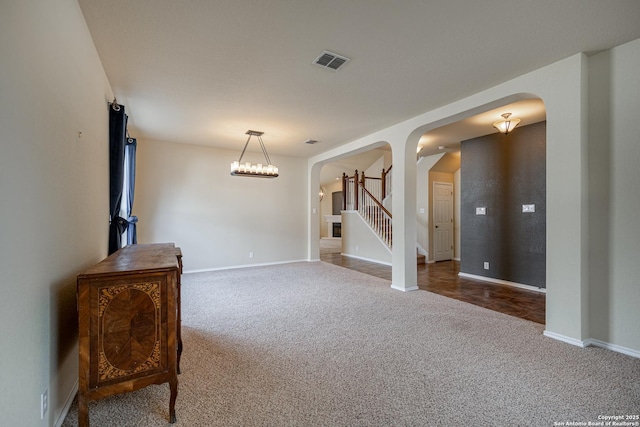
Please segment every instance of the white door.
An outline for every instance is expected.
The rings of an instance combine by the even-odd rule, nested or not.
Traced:
[[[433,237],[434,261],[449,260],[453,258],[453,184],[449,183],[434,182],[433,201]]]

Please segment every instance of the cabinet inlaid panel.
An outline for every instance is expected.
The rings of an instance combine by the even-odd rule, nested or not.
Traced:
[[[101,343],[98,373],[101,381],[129,375],[138,372],[156,368],[160,365],[160,342],[161,338],[159,328],[160,310],[159,283],[150,283],[134,284],[129,289],[125,286],[109,287],[100,288],[100,331]]]
[[[98,338],[92,344],[94,357],[91,361],[91,387],[97,387],[164,371],[167,367],[166,349],[167,345],[167,315],[166,310],[167,280],[163,274],[140,277],[133,283],[127,283],[120,280],[107,279],[103,280],[98,279],[90,291],[92,301],[97,301],[97,308],[92,312],[90,324],[91,334]]]

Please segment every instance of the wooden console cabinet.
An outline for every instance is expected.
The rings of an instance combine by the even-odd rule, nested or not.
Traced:
[[[170,383],[169,415],[171,424],[176,421],[175,404],[178,388],[178,366],[180,341],[180,305],[179,294],[181,267],[181,252],[172,244],[152,244],[148,245],[132,245],[121,249],[93,267],[78,275],[77,280],[79,327],[79,426],[89,426],[88,401],[143,388],[151,384]]]

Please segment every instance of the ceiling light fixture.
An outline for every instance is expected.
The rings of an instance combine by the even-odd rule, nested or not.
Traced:
[[[496,121],[493,125],[498,131],[506,135],[510,132],[520,123],[521,119],[517,118],[510,118],[511,113],[502,113],[503,120]]]
[[[238,161],[231,162],[231,176],[242,176],[266,178],[274,178],[279,176],[277,167],[272,164],[269,157],[262,139],[264,132],[251,130],[249,130],[245,133],[249,136]],[[256,136],[259,142],[267,164],[265,165],[260,163],[253,165],[249,162],[242,163],[242,159],[252,136]]]

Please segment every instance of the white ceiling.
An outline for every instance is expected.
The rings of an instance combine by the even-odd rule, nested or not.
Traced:
[[[184,2],[170,0],[78,0],[115,95],[128,111],[130,133],[137,137],[242,150],[248,129],[265,131],[264,141],[270,154],[309,157],[579,52],[593,53],[640,37],[640,0],[484,0],[480,1],[458,0],[192,0]],[[433,141],[424,140],[424,146],[453,144],[472,136],[467,129],[453,126],[433,132]],[[352,59],[337,73],[311,64],[314,59],[326,49]],[[489,128],[503,110],[486,117]],[[308,138],[321,141],[314,145],[303,144]]]

